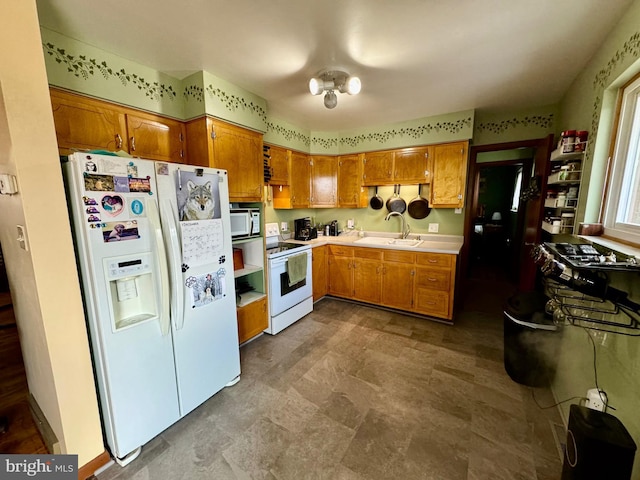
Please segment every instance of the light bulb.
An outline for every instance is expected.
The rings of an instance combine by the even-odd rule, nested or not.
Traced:
[[[314,77],[310,79],[309,84],[309,89],[312,95],[318,95],[322,93],[323,91],[323,84],[322,80],[316,77]]]
[[[334,91],[333,90],[329,90],[326,94],[324,98],[324,104],[326,108],[331,109],[335,108],[337,104],[337,97]]]
[[[358,94],[361,90],[361,82],[359,78],[354,76],[352,76],[347,78],[346,83],[346,90],[348,94],[353,95]]]

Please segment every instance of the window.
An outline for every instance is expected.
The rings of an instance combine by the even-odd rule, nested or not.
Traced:
[[[604,218],[605,235],[619,239],[640,244],[640,75],[621,90],[621,105],[619,111],[618,128],[615,139],[614,152],[612,157],[611,176],[607,189],[608,195]]]

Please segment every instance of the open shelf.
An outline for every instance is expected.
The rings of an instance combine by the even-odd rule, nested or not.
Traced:
[[[263,270],[263,267],[254,265],[246,264],[244,264],[244,268],[236,270],[234,270],[234,278],[239,278],[250,274],[256,272]]]
[[[253,291],[249,291],[251,292],[246,292],[239,295],[241,300],[236,302],[236,307],[239,308],[246,306],[267,296],[265,293]]]

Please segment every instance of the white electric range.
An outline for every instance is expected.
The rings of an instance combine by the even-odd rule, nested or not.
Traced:
[[[265,332],[274,335],[278,333],[308,314],[313,310],[312,267],[311,246],[307,245],[281,241],[277,223],[265,224],[268,285],[269,315],[269,325]],[[305,254],[307,268],[305,278],[295,284],[290,285],[287,267],[288,259],[294,255]]]

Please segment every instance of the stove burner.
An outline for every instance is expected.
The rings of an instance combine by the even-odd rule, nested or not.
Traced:
[[[615,255],[604,255],[597,251],[592,245],[588,244],[552,243],[544,243],[545,247],[560,261],[571,267],[579,269],[610,270],[629,270],[640,269],[640,266],[634,257],[630,257],[624,261],[617,261]]]
[[[275,246],[267,246],[266,251],[268,255],[282,252],[299,248],[303,247],[306,245],[284,242],[280,242]]]

